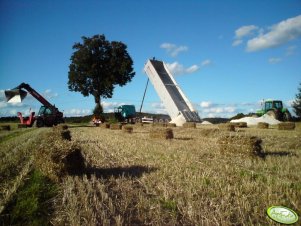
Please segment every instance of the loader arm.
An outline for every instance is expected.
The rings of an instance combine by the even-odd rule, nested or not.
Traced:
[[[22,83],[17,87],[14,89],[24,89],[26,90],[43,105],[50,108],[56,108],[50,103],[42,96],[28,84],[24,83]]]

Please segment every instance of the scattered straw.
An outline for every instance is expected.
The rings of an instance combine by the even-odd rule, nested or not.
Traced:
[[[203,128],[201,129],[200,130],[200,134],[203,136],[208,137],[212,137],[219,133],[219,130],[215,128]]]
[[[155,127],[167,127],[167,125],[168,124],[159,122],[157,123],[153,123],[152,126]]]
[[[174,138],[173,134],[173,130],[170,128],[157,128],[155,129],[151,129],[150,133],[150,137],[152,138],[167,139],[172,139]]]

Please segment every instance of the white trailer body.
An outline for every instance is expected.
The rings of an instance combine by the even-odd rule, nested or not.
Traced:
[[[145,65],[144,70],[148,76],[171,118],[171,123],[175,123],[178,126],[182,126],[186,122],[201,122],[200,118],[190,102],[184,94],[176,82],[168,69],[166,65],[163,61],[153,60],[148,60]]]

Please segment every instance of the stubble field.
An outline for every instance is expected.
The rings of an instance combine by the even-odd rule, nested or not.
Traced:
[[[1,132],[0,141],[0,171],[1,175],[0,186],[0,213],[2,222],[11,222],[10,212],[5,210],[9,202],[18,192],[18,187],[26,181],[27,175],[33,168],[40,168],[58,187],[56,194],[49,202],[52,207],[47,219],[53,225],[278,225],[266,216],[266,209],[273,205],[283,205],[295,210],[300,217],[301,203],[301,127],[300,123],[294,131],[282,131],[275,129],[239,128],[234,132],[220,131],[216,125],[204,126],[198,125],[196,129],[173,127],[174,139],[169,140],[153,139],[148,136],[152,127],[148,125],[141,126],[135,125],[131,134],[120,130],[112,130],[99,127],[81,126],[69,126],[71,141],[61,140],[51,135],[52,128],[25,130],[14,136],[12,132]],[[53,171],[45,170],[50,161],[43,161],[43,155],[47,150],[64,151],[75,148],[82,153],[85,167],[73,173],[66,173],[52,177]],[[260,156],[245,151],[246,146],[238,144],[221,145],[220,140],[229,136],[235,140],[243,139],[250,136],[255,136],[261,139],[262,152]]]

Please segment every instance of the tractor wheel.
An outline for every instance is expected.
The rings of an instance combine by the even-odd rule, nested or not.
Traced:
[[[277,115],[275,111],[271,110],[266,113],[266,114],[272,117],[277,120],[278,120],[279,116]]]
[[[44,121],[40,119],[37,119],[35,122],[35,127],[39,127],[38,128],[46,126],[44,124]]]
[[[284,111],[283,117],[283,121],[291,121],[291,115],[287,110],[285,113]]]

